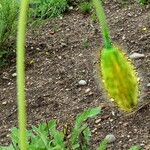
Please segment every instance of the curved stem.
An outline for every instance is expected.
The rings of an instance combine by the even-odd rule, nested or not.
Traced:
[[[26,32],[27,14],[29,2],[29,0],[22,0],[21,2],[19,18],[18,26],[17,43],[17,92],[18,110],[18,114],[19,132],[19,142],[20,150],[27,150],[27,144],[26,127],[26,108],[25,91],[25,63],[24,65],[25,57],[25,46]]]
[[[97,16],[100,23],[100,27],[101,29],[104,42],[104,45],[106,49],[110,49],[112,47],[112,43],[111,38],[109,32],[108,24],[107,23],[105,14],[104,9],[103,9],[101,0],[93,0],[93,3],[95,7]]]

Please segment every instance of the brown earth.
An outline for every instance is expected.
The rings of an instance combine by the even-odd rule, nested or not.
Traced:
[[[139,73],[141,84],[140,106],[135,113],[128,115],[118,110],[118,108],[111,104],[105,96],[103,89],[96,76],[95,66],[97,53],[102,45],[102,39],[98,23],[93,23],[91,15],[84,15],[74,9],[62,18],[48,21],[37,29],[32,29],[28,31],[27,42],[26,78],[26,83],[28,119],[28,126],[35,125],[41,122],[55,118],[58,120],[61,126],[66,123],[73,125],[73,121],[76,115],[85,109],[90,107],[101,106],[104,112],[96,118],[91,120],[90,125],[93,132],[93,137],[91,141],[91,146],[96,147],[101,140],[108,134],[111,133],[115,135],[116,141],[108,146],[108,149],[113,150],[127,150],[131,145],[138,144],[145,150],[150,150],[150,107],[149,103],[150,97],[150,90],[147,84],[150,83],[150,5],[146,6],[142,6],[135,2],[123,4],[124,3],[113,1],[106,1],[105,6],[113,41],[121,45],[128,54],[129,55],[134,52],[142,53],[146,56],[140,59],[136,59],[134,63]],[[16,84],[13,76],[16,71],[15,64],[12,65],[0,71],[0,145],[6,145],[10,142],[9,133],[11,128],[17,125]],[[88,83],[84,86],[81,86],[77,83],[82,79]]]

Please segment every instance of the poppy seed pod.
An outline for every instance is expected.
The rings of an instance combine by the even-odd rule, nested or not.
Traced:
[[[101,61],[100,65],[101,69],[102,76],[104,83],[104,85],[107,91],[111,98],[113,98],[115,103],[123,110],[127,111],[128,112],[132,111],[135,106],[137,106],[138,102],[138,93],[139,95],[138,88],[138,80],[136,71],[135,71],[133,66],[131,63],[122,51],[122,50],[117,47],[113,46],[109,49],[103,48],[102,51],[100,59]]]

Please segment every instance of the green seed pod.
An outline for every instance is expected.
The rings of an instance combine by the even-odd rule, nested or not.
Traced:
[[[102,51],[100,61],[101,59],[101,63],[99,67],[100,68],[101,67],[102,76],[106,90],[107,90],[111,98],[113,98],[115,103],[123,110],[127,111],[128,112],[132,111],[135,106],[137,106],[138,102],[138,93],[139,95],[138,88],[138,81],[137,74],[132,65],[123,52],[118,47],[112,46],[113,47],[109,49],[103,48]]]

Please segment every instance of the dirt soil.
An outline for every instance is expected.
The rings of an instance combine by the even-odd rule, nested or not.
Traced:
[[[26,83],[28,119],[28,126],[35,125],[41,122],[54,118],[58,120],[60,127],[67,123],[72,125],[76,115],[87,108],[98,106],[102,107],[103,113],[89,122],[91,127],[93,136],[91,141],[92,149],[94,149],[98,144],[107,134],[112,133],[116,137],[116,141],[113,143],[108,145],[108,150],[126,150],[131,146],[135,144],[139,144],[143,150],[150,150],[150,87],[146,84],[150,83],[150,5],[146,6],[142,6],[135,2],[122,4],[121,2],[107,0],[105,3],[105,7],[113,41],[124,47],[124,51],[129,55],[135,52],[141,53],[145,55],[145,57],[140,59],[135,59],[134,63],[138,71],[141,85],[140,105],[136,112],[129,115],[120,111],[117,107],[110,103],[109,98],[107,98],[102,86],[96,75],[96,69],[95,65],[97,61],[97,54],[102,46],[102,39],[98,23],[92,21],[92,17],[89,15],[85,15],[74,9],[68,13],[62,18],[48,21],[38,28],[34,28],[28,31],[27,40],[27,49],[26,54],[27,58],[26,65]],[[16,72],[15,63],[12,64],[12,65],[0,71],[0,145],[7,145],[10,141],[9,134],[12,127],[17,126],[16,83],[16,78],[14,73]],[[79,85],[79,80],[85,80],[87,84],[83,86]]]

